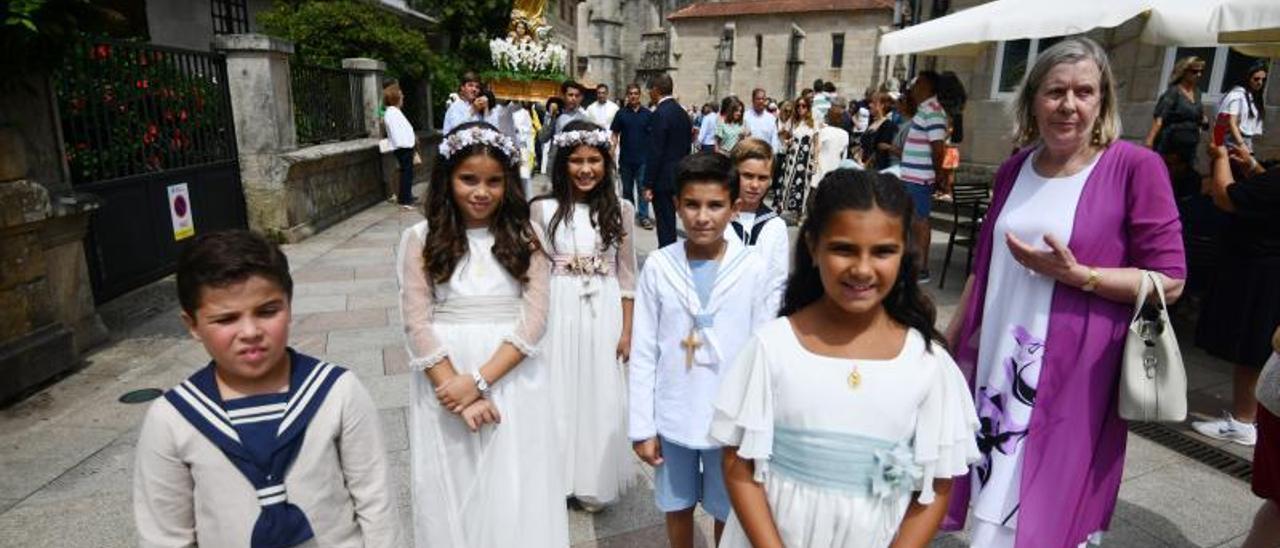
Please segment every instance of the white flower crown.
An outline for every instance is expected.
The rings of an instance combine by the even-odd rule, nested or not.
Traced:
[[[573,147],[584,144],[597,147],[608,147],[611,142],[611,132],[607,130],[601,129],[599,130],[581,130],[562,132],[556,135],[553,140],[556,147],[561,148],[566,148]]]
[[[475,145],[483,145],[501,149],[508,157],[509,163],[514,166],[518,165],[520,161],[520,155],[511,139],[495,130],[483,127],[475,127],[455,132],[446,137],[438,146],[438,152],[443,158],[448,159],[463,149]]]

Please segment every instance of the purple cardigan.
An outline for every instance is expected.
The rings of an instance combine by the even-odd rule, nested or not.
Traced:
[[[1026,443],[1020,483],[1021,501],[1016,546],[1074,548],[1094,531],[1107,529],[1115,505],[1122,475],[1127,425],[1117,414],[1119,368],[1132,304],[1115,302],[1059,283],[1054,288],[1044,357]],[[1186,273],[1180,223],[1165,165],[1157,153],[1119,140],[1103,151],[1080,196],[1069,246],[1080,263],[1096,267],[1137,267],[1160,272],[1174,279],[1184,279]],[[956,360],[973,388],[993,242],[993,229],[1024,161],[1031,155],[1028,147],[1004,163],[997,172],[990,211],[980,233],[971,295],[964,307]],[[956,481],[944,529],[962,529],[969,506],[970,488],[968,477]]]

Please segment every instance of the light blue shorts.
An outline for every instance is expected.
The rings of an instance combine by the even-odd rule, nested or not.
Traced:
[[[717,520],[723,522],[728,518],[731,508],[723,478],[721,449],[689,449],[659,436],[664,463],[656,468],[655,479],[655,498],[658,509],[664,512],[673,512],[689,509],[701,502],[703,509]]]

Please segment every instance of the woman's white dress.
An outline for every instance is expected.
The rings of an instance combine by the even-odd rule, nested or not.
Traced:
[[[544,255],[535,252],[523,286],[502,267],[491,251],[495,239],[488,229],[467,230],[468,251],[447,283],[435,285],[425,276],[422,252],[427,229],[425,220],[403,232],[398,258],[401,307],[410,361],[412,387],[409,422],[415,546],[421,547],[484,548],[500,546],[563,547],[568,545],[567,517],[558,454],[550,442],[554,435],[547,368],[535,355],[545,324],[549,267]],[[501,422],[472,433],[459,417],[438,405],[432,384],[422,371],[447,357],[459,374],[468,375],[484,364],[505,341],[529,356],[491,387],[488,396],[501,413]]]
[[[617,501],[635,479],[637,470],[626,431],[627,407],[626,373],[615,355],[623,326],[622,299],[634,299],[636,272],[636,257],[633,244],[634,207],[622,200],[622,218],[625,237],[621,244],[602,250],[600,232],[592,226],[588,204],[578,203],[554,232],[547,227],[559,204],[551,198],[533,202],[532,221],[547,237],[545,248],[552,262],[549,325],[543,343],[543,360],[548,366],[556,415],[555,423],[566,484],[565,493],[590,504],[603,505]],[[609,274],[577,275],[569,270],[574,257],[596,257]]]
[[[973,436],[979,425],[965,380],[946,351],[936,343],[929,353],[923,335],[911,329],[899,356],[888,360],[853,360],[813,354],[800,344],[788,319],[783,316],[762,326],[722,382],[710,434],[725,445],[738,447],[738,457],[754,459],[756,481],[763,483],[773,518],[786,547],[870,548],[890,545],[916,490],[923,505],[933,502],[932,479],[964,476],[979,453]],[[735,514],[728,521],[720,547],[751,546]],[[862,381],[852,389],[848,379],[855,366]]]
[[[1045,178],[1034,171],[1036,151],[1023,164],[1003,209],[994,226],[993,245],[983,320],[985,328],[980,335],[975,400],[982,425],[979,436],[982,458],[974,467],[971,485],[972,545],[984,548],[1013,547],[1016,532],[1020,495],[1021,467],[1044,354],[1055,283],[1052,278],[1034,273],[1016,261],[1005,243],[1007,234],[1013,234],[1024,243],[1045,250],[1044,236],[1051,233],[1062,242],[1070,242],[1077,208],[1086,181],[1101,154],[1082,170],[1069,177]]]

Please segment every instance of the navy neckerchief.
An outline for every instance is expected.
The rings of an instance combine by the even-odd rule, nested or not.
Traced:
[[[261,462],[244,446],[225,409],[217,386],[212,362],[166,393],[165,397],[187,421],[223,452],[232,464],[249,480],[256,492],[261,509],[253,528],[250,544],[251,548],[283,548],[298,545],[314,537],[314,533],[306,516],[301,509],[289,502],[284,484],[284,476],[301,447],[306,429],[334,383],[347,370],[288,349],[291,366],[288,402],[278,429],[274,449],[258,452],[269,457],[269,462]]]
[[[756,216],[749,235],[746,231],[743,225],[735,219],[731,223],[732,228],[744,245],[750,247],[755,245],[766,223],[771,220],[777,217],[777,213],[770,208],[762,204],[756,211]]]

